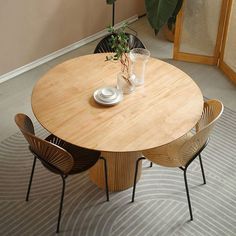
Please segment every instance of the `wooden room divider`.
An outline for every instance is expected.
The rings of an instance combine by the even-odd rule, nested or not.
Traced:
[[[177,18],[174,45],[174,53],[173,58],[177,60],[213,65],[217,65],[228,77],[236,83],[236,0],[185,0],[182,9]]]

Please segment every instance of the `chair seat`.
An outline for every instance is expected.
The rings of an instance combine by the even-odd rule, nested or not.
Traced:
[[[71,154],[74,160],[74,164],[70,172],[68,173],[69,175],[79,173],[87,170],[91,167],[97,162],[100,157],[100,153],[101,152],[88,149],[82,148],[64,141],[57,137],[51,134],[44,140],[46,140],[55,144],[63,148]],[[53,171],[54,173],[56,172],[51,169],[49,170]]]
[[[187,133],[181,137],[177,139],[169,144],[167,144],[167,152],[170,157],[178,157],[178,159],[180,154],[181,156],[181,153],[179,151],[182,146],[186,143],[186,141],[190,140],[192,138],[194,134],[191,131]]]
[[[154,163],[164,166],[169,167],[174,167],[179,166],[179,167],[183,166],[183,162],[181,157],[181,153],[179,151],[181,146],[185,144],[187,140],[190,140],[193,136],[194,134],[190,131],[183,136],[170,143],[166,145],[155,148],[148,150],[143,151],[144,156],[148,155],[147,156],[147,159]]]

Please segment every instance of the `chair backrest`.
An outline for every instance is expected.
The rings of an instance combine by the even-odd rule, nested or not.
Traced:
[[[45,140],[39,138],[35,136],[35,134],[33,124],[31,120],[27,115],[23,114],[20,113],[15,116],[15,121],[17,125],[26,139],[28,141],[30,150],[43,164],[46,168],[55,173],[59,174],[63,174],[65,175],[69,173],[72,168],[74,164],[74,160],[71,154],[64,149],[56,145]]]
[[[156,148],[144,151],[143,154],[150,160],[158,164],[163,166],[174,167],[186,166],[192,158],[194,158],[198,153],[204,146],[207,141],[214,126],[216,122],[222,114],[223,110],[223,105],[220,101],[216,100],[209,100],[204,103],[204,108],[201,117],[196,126],[196,133],[193,135],[188,134],[166,145],[159,148]]]
[[[110,34],[106,36],[99,42],[94,51],[94,53],[99,53],[114,52],[114,48],[113,50],[110,45],[110,42],[111,36],[114,34]],[[141,41],[134,35],[129,33],[126,33],[127,37],[128,35],[128,40],[129,48],[130,50],[134,48],[144,48],[145,50],[145,47]]]
[[[198,153],[207,141],[217,121],[223,112],[224,106],[223,108],[223,104],[220,101],[216,100],[209,100],[204,103],[204,107],[202,115],[196,126],[196,133],[188,140],[185,143],[180,149],[180,155],[183,159],[183,163],[187,163],[194,156]]]

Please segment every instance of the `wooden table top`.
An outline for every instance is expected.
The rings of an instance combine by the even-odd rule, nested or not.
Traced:
[[[117,105],[109,107],[102,106],[96,103],[93,98],[93,92],[100,87],[109,86],[116,86],[117,79],[117,75],[120,70],[120,62],[105,61],[105,54],[94,54],[80,57],[67,61],[55,67],[44,75],[36,84],[32,93],[32,109],[37,119],[45,129],[64,140],[76,145],[87,148],[96,150],[112,152],[128,152],[144,150],[166,144],[180,137],[190,130],[197,122],[201,115],[203,107],[203,97],[199,88],[187,74],[175,67],[158,59],[150,58],[146,66],[145,81],[144,85],[137,87],[133,93],[124,96],[124,100]]]

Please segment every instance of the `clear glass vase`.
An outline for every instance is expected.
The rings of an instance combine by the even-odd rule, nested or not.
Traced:
[[[134,91],[135,89],[135,85],[133,80],[131,76],[130,78],[130,75],[125,74],[127,73],[120,72],[117,76],[117,89],[124,94],[128,94]]]
[[[144,81],[146,64],[150,56],[150,51],[146,49],[140,48],[135,48],[131,50],[129,56],[130,54],[131,66],[131,76],[133,76],[135,85],[138,86],[144,84]]]

